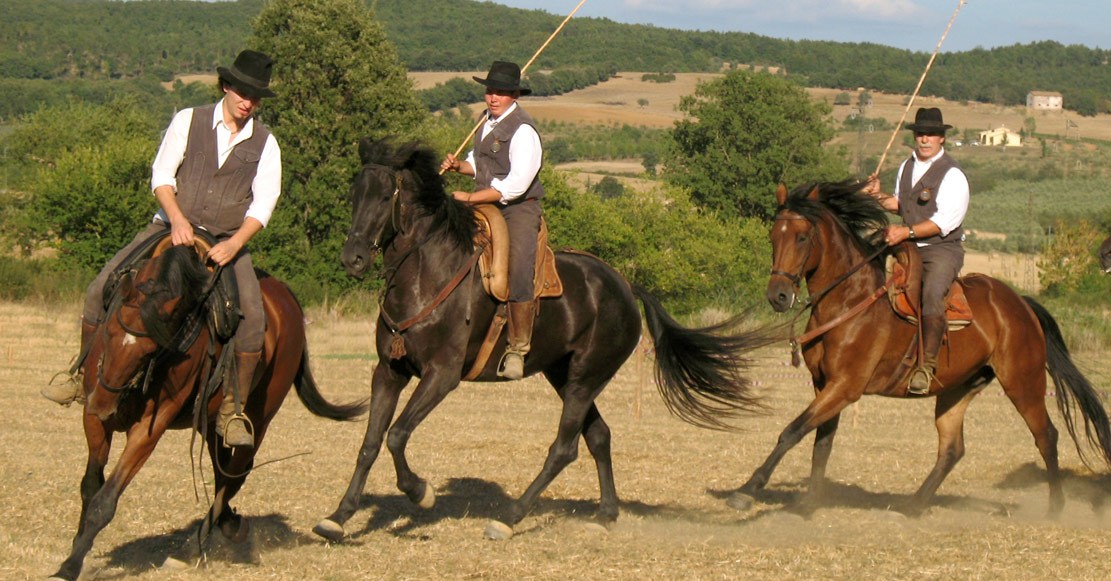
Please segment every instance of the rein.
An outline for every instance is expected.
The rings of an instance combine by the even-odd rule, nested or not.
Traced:
[[[801,363],[801,347],[864,311],[890,290],[894,280],[888,280],[863,300],[830,321],[796,337],[793,330],[796,323],[809,308],[810,310],[831,291],[862,268],[887,251],[887,247],[883,246],[848,269],[823,289],[810,295],[800,306],[798,313],[790,321],[792,339],[790,340],[792,365],[798,367]],[[772,269],[771,275],[779,275],[791,280],[797,291],[807,263],[815,246],[821,238],[814,237],[797,275],[785,271]],[[775,220],[806,220],[801,216],[781,216]]]

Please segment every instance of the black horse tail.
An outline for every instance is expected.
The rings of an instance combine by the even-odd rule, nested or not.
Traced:
[[[713,326],[690,329],[683,327],[670,316],[656,298],[639,286],[631,285],[635,295],[643,303],[648,329],[655,346],[655,373],[657,387],[670,412],[684,421],[700,427],[723,430],[735,429],[729,422],[740,415],[766,411],[767,407],[753,391],[753,384],[744,374],[751,364],[747,353],[776,341],[771,334],[763,330],[745,331],[732,331],[748,314],[743,313]]]
[[[369,408],[369,398],[343,404],[335,404],[324,398],[312,374],[309,362],[308,349],[303,350],[300,368],[295,379],[296,392],[302,402],[309,411],[315,415],[334,420],[353,420],[365,414]]]
[[[1080,411],[1084,425],[1084,434],[1087,445],[1099,452],[1105,465],[1111,466],[1111,425],[1099,394],[1072,361],[1058,324],[1048,311],[1033,298],[1024,296],[1026,302],[1035,313],[1046,337],[1047,351],[1047,369],[1057,388],[1057,403],[1068,431],[1076,445],[1082,461],[1091,469],[1092,465],[1078,435],[1073,415],[1075,409]]]

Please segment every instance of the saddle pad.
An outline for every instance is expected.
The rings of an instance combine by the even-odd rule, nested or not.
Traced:
[[[505,302],[508,298],[508,282],[509,240],[507,227],[500,211],[492,204],[479,204],[474,206],[478,228],[475,239],[475,245],[483,250],[479,260],[480,277],[486,293],[500,302]],[[558,297],[562,295],[562,284],[557,272],[554,253],[548,244],[546,223],[542,216],[540,230],[538,234],[534,276],[534,298]]]

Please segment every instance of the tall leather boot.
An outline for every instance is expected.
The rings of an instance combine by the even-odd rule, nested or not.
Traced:
[[[531,346],[531,338],[535,316],[535,301],[525,302],[508,302],[508,345],[507,350],[502,360],[498,375],[508,379],[521,379],[524,375],[524,359]]]
[[[220,407],[216,430],[219,435],[223,436],[225,447],[254,447],[253,426],[250,419],[242,412],[252,387],[256,368],[261,358],[261,352],[236,352],[235,354],[237,372],[234,386],[224,381],[224,398]]]
[[[931,315],[922,317],[922,336],[924,353],[923,358],[918,369],[913,372],[908,388],[908,393],[916,395],[924,395],[929,393],[930,386],[934,379],[934,375],[937,369],[938,355],[947,323],[944,316]]]
[[[84,394],[82,390],[82,365],[97,325],[88,322],[82,317],[81,326],[80,352],[73,366],[68,373],[69,377],[64,381],[59,383],[52,382],[42,389],[40,393],[46,398],[66,407],[74,402],[83,403],[84,399]]]

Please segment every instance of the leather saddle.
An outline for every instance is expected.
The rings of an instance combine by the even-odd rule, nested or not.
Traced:
[[[508,298],[508,288],[509,238],[506,223],[498,208],[492,204],[479,204],[474,206],[478,228],[475,239],[475,246],[483,249],[479,261],[480,276],[485,292],[499,302],[506,302]],[[537,254],[535,262],[534,283],[534,299],[561,296],[563,291],[562,283],[557,273],[554,253],[548,243],[548,234],[546,223],[542,217],[537,242]]]
[[[237,284],[234,276],[228,271],[222,271],[208,299],[207,304],[209,321],[219,341],[224,344],[233,337],[238,327],[241,317]],[[123,277],[139,270],[144,262],[157,257],[173,245],[168,226],[164,231],[154,235],[133,251],[107,279],[104,290],[105,309],[109,308],[115,291]],[[208,250],[219,241],[206,230],[194,227],[194,248],[201,260],[205,260]]]
[[[888,291],[889,300],[896,314],[912,324],[918,324],[921,305],[922,263],[915,244],[904,243],[897,245],[887,258],[886,267],[888,280],[894,280]],[[945,315],[950,331],[966,327],[972,323],[973,315],[965,293],[962,281],[964,277],[960,277],[952,283],[946,299]]]

